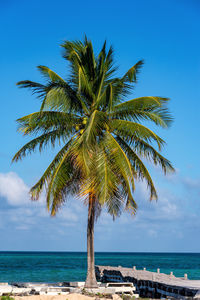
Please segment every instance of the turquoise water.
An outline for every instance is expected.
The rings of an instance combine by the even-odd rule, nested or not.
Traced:
[[[0,282],[7,282],[20,281],[25,282],[29,281],[38,282],[78,281],[84,281],[86,274],[86,253],[76,252],[0,252]],[[96,264],[105,265],[131,267],[135,265],[139,270],[146,266],[147,270],[155,271],[158,267],[162,273],[170,273],[172,270],[176,276],[183,277],[186,272],[188,275],[189,279],[200,279],[200,254],[194,254],[190,253],[186,254],[176,253],[96,253]]]

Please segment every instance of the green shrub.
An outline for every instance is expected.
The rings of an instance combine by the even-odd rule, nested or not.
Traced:
[[[3,300],[14,300],[14,298],[8,295],[4,296],[0,296],[2,297],[0,299]]]

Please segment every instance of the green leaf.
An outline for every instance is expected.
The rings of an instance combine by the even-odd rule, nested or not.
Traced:
[[[139,61],[132,67],[127,71],[123,78],[124,81],[135,82],[137,81],[137,75],[139,72],[144,63],[144,62],[145,61],[141,60]]]
[[[118,135],[126,138],[129,142],[136,138],[144,139],[146,141],[150,142],[155,141],[157,144],[159,149],[161,149],[161,147],[164,143],[164,141],[150,129],[140,124],[129,121],[124,120],[112,119],[114,120],[110,120],[109,125],[112,131]]]
[[[147,185],[150,189],[150,200],[157,199],[157,193],[152,179],[147,169],[142,161],[136,153],[132,150],[130,146],[119,137],[117,137],[117,140],[121,146],[124,150],[134,169],[135,174],[137,174],[138,178],[143,179],[145,179],[147,183]]]
[[[171,162],[164,157],[158,152],[150,145],[146,142],[143,140],[138,138],[132,141],[132,144],[136,152],[141,156],[148,160],[155,165],[159,165],[161,166],[164,173],[164,174],[176,172],[171,163]]]
[[[34,139],[33,139],[22,147],[14,156],[12,160],[12,162],[16,162],[29,154],[30,154],[35,151],[35,150],[38,146],[40,152],[48,145],[50,144],[53,148],[55,147],[55,143],[56,141],[60,142],[61,140],[64,142],[66,142],[67,136],[64,136],[62,130],[58,129],[60,130],[55,130],[51,132],[46,133]]]
[[[60,81],[66,83],[65,80],[60,77],[60,76],[50,69],[48,67],[40,65],[40,66],[37,67],[38,69],[42,74],[43,75],[48,79],[49,79],[53,82]]]
[[[84,134],[84,139],[87,147],[90,147],[94,145],[93,143],[96,143],[96,139],[102,132],[105,128],[107,122],[105,113],[97,110],[95,110],[91,115],[86,126]]]
[[[80,123],[80,118],[74,114],[70,113],[66,113],[53,111],[43,111],[41,112],[36,112],[23,117],[18,119],[17,121],[18,125],[18,131],[22,132],[25,135],[34,134],[38,134],[39,132],[46,133],[52,130],[59,129],[65,130],[69,132],[73,132],[75,125]]]
[[[134,190],[135,189],[134,180],[134,176],[132,168],[130,162],[128,158],[121,147],[120,146],[115,138],[108,132],[105,135],[105,142],[107,145],[106,149],[107,155],[111,155],[112,156],[112,160],[115,161],[116,166],[118,167],[118,171],[122,174],[123,177],[126,182],[127,186],[129,186],[129,181],[132,185],[132,189]]]
[[[125,119],[134,121],[139,122],[143,120],[147,120],[152,121],[157,125],[164,127],[168,127],[171,123],[173,119],[172,118],[167,108],[165,107],[166,103],[169,99],[165,98],[148,96],[149,97],[142,97],[133,99],[120,104],[115,106],[112,111],[110,115],[114,118]]]
[[[35,185],[31,188],[30,192],[32,200],[38,200],[41,193],[46,184],[47,187],[49,183],[49,179],[53,176],[52,175],[63,158],[63,157],[68,150],[71,145],[73,141],[73,137],[57,154],[46,170],[42,176]]]

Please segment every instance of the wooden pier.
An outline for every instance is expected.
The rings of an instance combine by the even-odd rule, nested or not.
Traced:
[[[120,266],[116,267],[106,266],[97,266],[95,267],[97,279],[103,282],[132,282],[135,286],[140,296],[144,297],[159,298],[163,298],[170,297],[180,299],[186,299],[190,298],[200,299],[200,280],[189,280],[186,273],[183,278],[175,277],[172,271],[169,275],[162,273],[157,268],[157,272],[151,272],[146,270],[146,267],[142,270],[137,270],[136,267],[130,268],[125,268]]]

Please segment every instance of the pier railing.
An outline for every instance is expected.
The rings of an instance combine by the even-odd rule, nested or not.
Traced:
[[[106,266],[96,266],[96,273],[97,279],[103,282],[133,282],[141,296],[156,298],[167,297],[172,297],[181,299],[186,298],[200,298],[198,296],[200,293],[200,280],[189,280],[186,273],[183,278],[175,277],[172,271],[169,275],[160,272],[160,269],[157,269],[157,272],[152,272],[145,269],[141,270],[137,270],[135,266],[131,268],[125,268],[120,266],[116,267]]]

